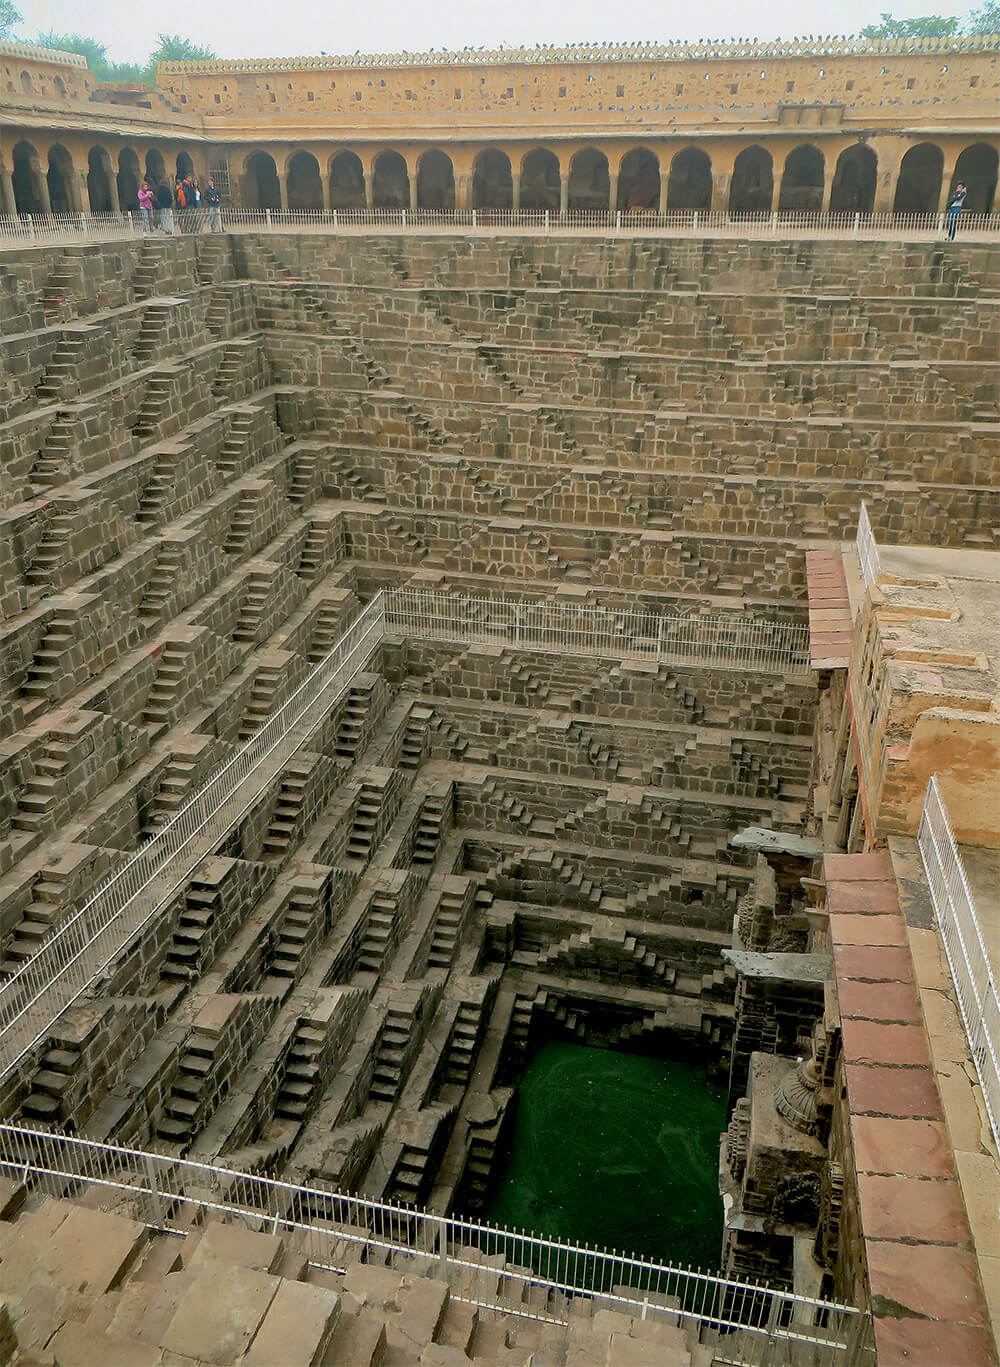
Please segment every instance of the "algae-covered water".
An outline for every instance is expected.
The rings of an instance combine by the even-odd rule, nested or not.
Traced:
[[[723,1209],[717,1187],[719,1137],[726,1123],[724,1090],[706,1081],[704,1069],[696,1063],[657,1059],[553,1041],[544,1044],[532,1058],[520,1084],[509,1161],[484,1216],[489,1222],[712,1270],[719,1266]]]

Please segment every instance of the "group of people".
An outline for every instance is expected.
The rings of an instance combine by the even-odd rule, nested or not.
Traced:
[[[143,233],[152,232],[158,227],[164,234],[173,235],[175,226],[175,212],[180,230],[190,232],[221,231],[221,196],[211,175],[203,190],[195,176],[190,173],[182,177],[178,175],[173,190],[167,181],[153,182],[144,178],[137,194]]]

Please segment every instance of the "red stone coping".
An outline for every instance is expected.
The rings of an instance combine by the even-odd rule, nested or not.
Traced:
[[[898,903],[896,884],[888,854],[834,855],[824,856],[830,928],[840,1015],[851,1134],[879,1367],[992,1367],[997,1360],[971,1234],[928,1049],[904,918]]]
[[[853,626],[846,578],[840,550],[805,552],[810,642],[810,665],[815,670],[846,669],[850,660],[853,637]]]

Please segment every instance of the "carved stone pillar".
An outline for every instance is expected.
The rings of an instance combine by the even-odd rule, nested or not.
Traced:
[[[17,211],[13,185],[12,173],[6,170],[0,170],[0,211],[6,215],[15,216]]]
[[[943,168],[941,188],[938,209],[938,213],[946,212],[951,187],[955,172],[957,160],[945,163]]]
[[[614,213],[617,207],[618,189],[618,171],[611,171],[609,174],[609,209],[611,213]]]
[[[277,178],[279,189],[279,193],[280,211],[287,212],[288,205],[287,188],[287,178],[285,174],[278,172]]]
[[[408,168],[409,198],[409,206],[411,212],[416,213],[418,208],[418,180],[416,172]]]
[[[732,176],[731,171],[727,170],[713,176],[711,207],[712,211],[724,213],[728,211]]]
[[[48,217],[52,213],[47,178],[40,165],[36,164],[32,166],[32,178],[34,182],[35,194],[41,206],[41,212]]]
[[[520,209],[520,173],[512,170],[512,206],[515,212]]]
[[[568,211],[569,177],[567,173],[560,176],[560,214],[564,216]]]

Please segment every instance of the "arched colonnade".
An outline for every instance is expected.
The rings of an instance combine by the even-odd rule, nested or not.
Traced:
[[[891,209],[901,213],[939,212],[959,179],[968,186],[967,209],[987,213],[996,203],[998,148],[984,141],[947,152],[934,143],[909,140],[895,148],[842,139],[839,147],[818,141],[785,139],[786,146],[757,142],[723,152],[694,142],[673,148],[642,145],[609,151],[593,144],[569,151],[553,143],[512,150],[495,143],[477,150],[435,146],[418,151],[402,146],[369,149],[340,147],[324,156],[304,148],[282,155],[262,150],[247,151],[235,169],[243,207],[318,211],[334,209],[479,210],[621,211],[718,210],[732,214],[801,211],[862,212]]]
[[[942,211],[955,184],[967,184],[966,209],[983,213],[997,207],[998,141],[873,137],[869,139],[762,139],[737,146],[730,142],[617,145],[452,146],[408,147],[249,147],[228,149],[232,201],[245,209],[328,211],[332,209],[621,211],[716,210],[735,215],[776,211],[936,213]],[[204,179],[208,169],[204,149],[76,141],[26,132],[0,149],[0,211],[13,214],[112,213],[135,208],[140,179],[169,180],[192,169]]]

